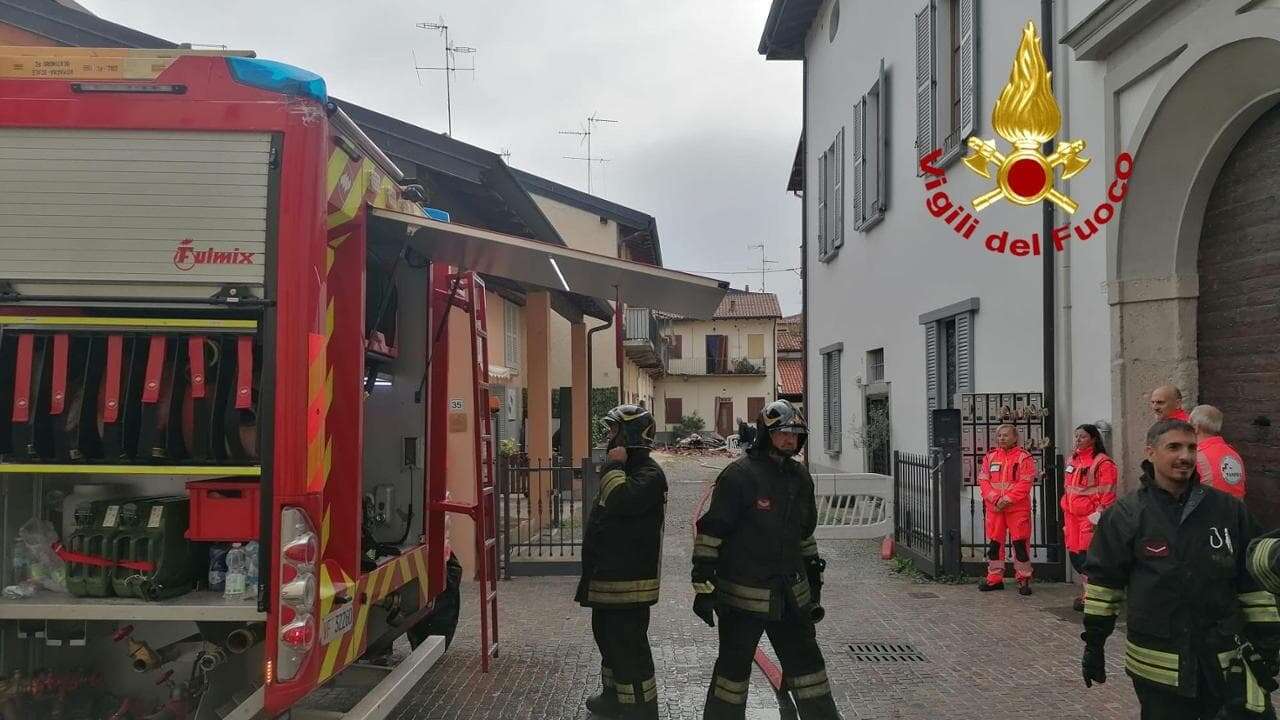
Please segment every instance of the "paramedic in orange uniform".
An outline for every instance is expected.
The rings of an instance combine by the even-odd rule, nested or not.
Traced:
[[[1065,469],[1065,486],[1060,505],[1064,515],[1064,539],[1072,567],[1083,578],[1083,570],[1087,552],[1096,526],[1103,511],[1116,501],[1117,467],[1107,453],[1103,440],[1096,426],[1091,424],[1082,424],[1076,428],[1074,436],[1074,451]],[[1084,610],[1083,594],[1074,601],[1074,608],[1078,613]]]
[[[1221,437],[1223,416],[1220,410],[1210,405],[1199,405],[1190,413],[1190,423],[1195,429],[1197,437],[1197,470],[1202,481],[1217,489],[1243,500],[1246,492],[1246,476],[1244,463],[1239,453]]]
[[[1012,425],[1006,424],[998,427],[996,437],[997,448],[990,450],[983,459],[978,478],[984,506],[986,536],[989,542],[987,554],[989,562],[987,576],[979,585],[979,591],[1002,590],[1005,562],[1005,541],[1006,530],[1014,545],[1014,569],[1020,595],[1030,595],[1032,571],[1029,550],[1031,531],[1031,503],[1030,496],[1037,470],[1034,458],[1018,444],[1018,430]]]
[[[1189,418],[1188,413],[1182,407],[1182,394],[1179,388],[1173,385],[1164,385],[1153,390],[1149,398],[1150,407],[1156,422],[1167,419],[1178,420],[1187,422]]]

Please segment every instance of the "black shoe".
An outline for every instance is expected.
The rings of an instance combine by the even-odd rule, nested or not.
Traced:
[[[1083,612],[1084,606],[1084,602],[1082,598],[1077,597],[1073,602],[1073,610],[1076,612]]]
[[[610,691],[602,691],[586,699],[585,704],[588,710],[594,715],[604,718],[621,718],[621,707],[617,700],[616,695]]]
[[[986,592],[1000,590],[1004,590],[1004,585],[1003,581],[992,584],[984,579],[979,583],[978,588],[980,592]]]
[[[1020,595],[1027,596],[1032,595],[1032,591],[1029,580],[1025,581],[1019,581],[1019,587],[1018,591]]]

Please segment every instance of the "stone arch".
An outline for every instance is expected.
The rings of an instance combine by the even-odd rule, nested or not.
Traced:
[[[1252,124],[1280,99],[1280,13],[1267,13],[1267,19],[1238,17],[1228,26],[1220,27],[1197,48],[1186,48],[1166,66],[1126,146],[1135,158],[1135,170],[1114,232],[1109,238],[1109,271],[1112,332],[1112,397],[1116,452],[1123,467],[1130,471],[1140,462],[1145,432],[1151,421],[1145,395],[1156,385],[1171,381],[1183,389],[1187,404],[1195,402],[1198,392],[1198,365],[1196,341],[1197,256],[1208,197],[1228,156]],[[1273,35],[1258,35],[1268,29],[1276,30]]]

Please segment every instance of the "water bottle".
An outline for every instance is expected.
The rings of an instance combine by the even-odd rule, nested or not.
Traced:
[[[232,549],[227,552],[226,559],[227,571],[225,577],[225,584],[224,595],[225,599],[238,600],[244,598],[247,592],[246,583],[247,562],[246,555],[239,542],[232,544]]]
[[[259,545],[257,541],[251,541],[245,544],[244,549],[247,564],[246,573],[246,592],[251,597],[256,598],[258,594],[259,574],[258,568],[259,558]]]
[[[228,547],[224,545],[213,545],[210,549],[210,557],[208,577],[208,585],[210,591],[219,592],[223,592],[225,588],[226,565],[225,560],[228,551]]]

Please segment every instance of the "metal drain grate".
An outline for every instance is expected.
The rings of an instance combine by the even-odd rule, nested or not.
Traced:
[[[927,662],[925,656],[910,644],[893,642],[866,642],[864,643],[855,643],[848,646],[854,660],[860,662],[899,663],[910,662]]]
[[[931,592],[911,592],[907,594],[910,598],[917,599],[932,599],[939,598],[939,595]]]

